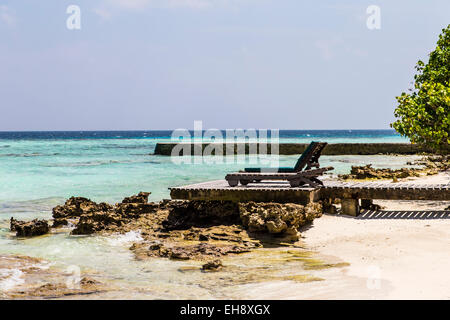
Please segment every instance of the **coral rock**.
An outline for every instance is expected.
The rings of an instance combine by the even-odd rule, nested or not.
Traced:
[[[83,215],[100,211],[109,211],[114,207],[106,203],[102,203],[98,204],[94,202],[89,199],[81,197],[72,197],[66,201],[64,205],[56,206],[52,211],[52,215],[54,219],[62,219],[73,218],[77,218]]]
[[[403,168],[394,170],[389,168],[373,168],[371,164],[363,166],[352,166],[350,174],[339,175],[339,177],[343,179],[391,179],[395,182],[402,178],[413,177],[417,177],[422,174],[431,175],[436,174],[441,171],[445,171],[450,169],[450,157],[446,156],[442,156],[440,157],[428,157],[418,161],[406,163],[409,165],[419,165],[423,168]]]
[[[11,231],[16,231],[16,236],[21,237],[30,237],[37,236],[45,234],[49,232],[49,223],[45,220],[40,220],[36,219],[30,222],[18,221],[11,217],[10,223],[10,227]]]
[[[194,226],[199,226],[203,227],[215,225],[223,225],[239,223],[239,211],[238,206],[236,203],[229,201],[197,201],[173,201],[167,220],[163,222],[163,227],[168,230],[184,230]]]
[[[322,214],[322,208],[320,204],[316,203],[312,203],[305,206],[297,204],[262,203],[250,202],[245,203],[240,203],[239,207],[242,224],[251,232],[267,232],[272,234],[287,235],[291,236],[293,240],[299,239],[295,235],[297,234],[299,228],[313,221],[315,217],[320,217]]]
[[[128,203],[144,203],[144,204],[148,203],[148,198],[151,193],[149,192],[141,192],[137,195],[136,195],[124,198],[122,201],[123,204]]]

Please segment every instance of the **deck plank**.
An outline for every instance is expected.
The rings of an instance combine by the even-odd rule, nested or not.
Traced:
[[[371,199],[404,200],[450,200],[450,191],[449,184],[419,184],[415,182],[398,182],[394,183],[389,181],[375,182],[369,182],[365,181],[361,182],[354,181],[350,182],[344,182],[332,180],[324,180],[324,186],[320,188],[313,188],[308,186],[290,187],[289,182],[285,181],[272,181],[256,183],[250,183],[246,186],[239,185],[231,188],[225,180],[216,180],[183,186],[169,188],[173,199],[203,199],[207,200],[222,199],[236,199],[240,201],[248,201],[252,200],[267,201],[295,201],[297,198],[302,200],[306,199],[337,198],[343,198],[353,196],[358,198]]]

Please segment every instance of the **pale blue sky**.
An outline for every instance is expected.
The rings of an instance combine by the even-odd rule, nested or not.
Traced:
[[[0,130],[107,130],[192,128],[194,120],[203,120],[203,128],[356,129],[378,129],[389,128],[395,106],[395,96],[408,89],[413,78],[414,66],[418,59],[425,59],[434,46],[441,29],[450,23],[450,0],[390,0],[386,1],[340,0],[305,1],[293,0],[57,0],[0,0]],[[71,4],[80,5],[82,29],[71,31],[66,28],[66,7]],[[381,7],[381,30],[369,30],[366,26],[366,8],[373,3]]]

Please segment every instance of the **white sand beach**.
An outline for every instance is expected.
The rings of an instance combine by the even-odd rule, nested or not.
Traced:
[[[302,232],[303,240],[306,247],[318,252],[326,261],[348,262],[349,266],[342,268],[332,268],[325,271],[318,271],[316,275],[326,280],[307,283],[277,282],[249,285],[242,288],[243,298],[280,299],[450,299],[450,213],[442,211],[450,205],[450,201],[374,201],[386,208],[378,214],[360,216],[356,218],[338,215],[327,215],[315,220],[313,226]],[[446,172],[433,176],[411,179],[415,183],[450,183],[450,173]],[[401,211],[408,211],[408,214],[399,214]]]

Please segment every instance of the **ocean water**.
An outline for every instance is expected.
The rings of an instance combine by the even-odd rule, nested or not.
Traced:
[[[228,172],[242,168],[246,163],[220,158],[212,159],[212,164],[205,161],[182,165],[174,163],[170,157],[152,155],[157,141],[170,141],[171,131],[119,131],[115,132],[0,132],[0,213],[9,207],[25,207],[27,202],[32,208],[46,209],[62,199],[72,196],[85,196],[98,201],[118,202],[125,196],[142,191],[150,191],[152,201],[169,197],[168,187],[198,182],[210,179],[221,179]],[[280,131],[280,142],[309,142],[313,140],[332,142],[405,142],[406,140],[390,130],[369,130],[318,131]],[[349,169],[351,157],[322,157],[323,165],[333,165],[339,174]],[[297,156],[280,156],[280,165],[288,166],[295,162]],[[256,159],[248,158],[247,165]]]
[[[184,157],[187,163],[177,164],[170,157],[153,155],[156,143],[170,140],[171,131],[121,131],[117,132],[0,132],[0,254],[19,254],[42,258],[61,266],[79,265],[83,270],[94,270],[104,275],[110,281],[121,280],[121,285],[135,288],[139,284],[155,290],[152,294],[146,293],[145,297],[162,298],[175,298],[174,293],[187,286],[185,275],[179,275],[176,271],[179,265],[168,261],[135,262],[127,248],[131,240],[140,239],[138,234],[128,235],[115,241],[101,237],[75,237],[63,232],[55,235],[23,240],[17,240],[9,230],[9,220],[12,216],[17,219],[50,218],[52,208],[71,196],[85,196],[95,201],[120,202],[124,197],[143,191],[152,192],[150,199],[155,201],[170,197],[168,187],[224,178],[225,174],[266,159],[256,159],[249,157],[239,160],[214,157],[194,162],[192,157]],[[313,140],[332,142],[407,142],[392,130],[360,130],[330,131],[280,131],[280,142],[299,142],[308,143]],[[416,156],[322,156],[321,165],[335,167],[334,174],[349,172],[351,166],[371,163],[379,167],[402,167]],[[293,166],[298,156],[279,156],[279,166]],[[183,297],[208,297],[209,292],[190,289],[192,294]],[[190,282],[195,283],[194,277]]]

